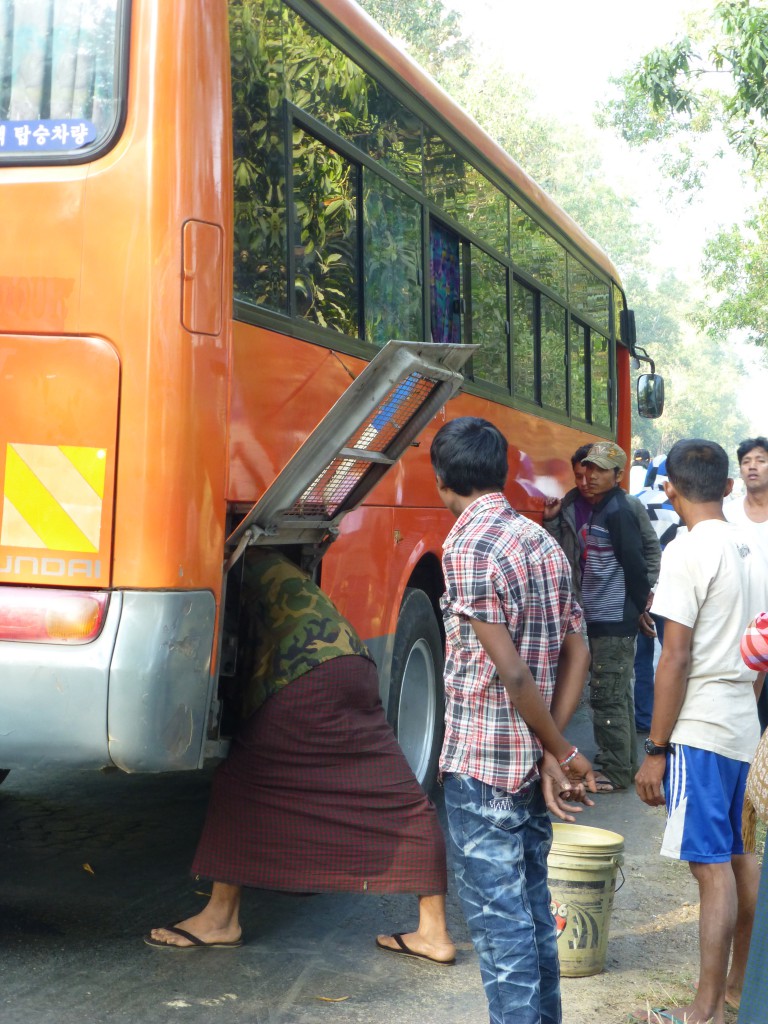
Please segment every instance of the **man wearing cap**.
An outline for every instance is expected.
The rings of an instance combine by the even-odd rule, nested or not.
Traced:
[[[646,473],[651,461],[650,450],[643,448],[635,449],[629,472],[629,492],[632,496],[638,494],[645,484]]]
[[[626,453],[615,442],[594,443],[584,459],[588,492],[593,504],[591,516],[579,533],[582,558],[582,601],[592,659],[590,684],[590,702],[593,713],[593,725],[602,773],[596,776],[598,791],[609,792],[627,788],[634,778],[638,764],[637,759],[632,681],[636,637],[639,628],[649,629],[644,620],[651,590],[641,537],[625,494],[619,487],[627,462]]]

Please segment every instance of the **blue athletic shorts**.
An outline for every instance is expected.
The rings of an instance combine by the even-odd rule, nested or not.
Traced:
[[[680,744],[674,744],[667,758],[664,780],[667,820],[661,851],[663,856],[690,862],[715,863],[728,862],[732,855],[744,854],[741,833],[744,793],[749,764],[713,752]]]

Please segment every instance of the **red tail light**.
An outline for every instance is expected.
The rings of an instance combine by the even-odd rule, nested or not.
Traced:
[[[82,644],[90,642],[98,636],[102,628],[108,607],[109,595],[103,591],[84,592],[31,587],[0,587],[0,640],[65,644]]]

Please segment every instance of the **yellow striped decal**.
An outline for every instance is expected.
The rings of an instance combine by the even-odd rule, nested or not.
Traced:
[[[99,448],[18,444],[7,444],[0,545],[78,552],[95,552],[99,550],[100,530],[106,463],[106,450]]]

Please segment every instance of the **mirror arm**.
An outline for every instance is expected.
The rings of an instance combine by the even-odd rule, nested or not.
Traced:
[[[640,361],[650,364],[650,373],[655,373],[655,364],[652,358],[648,356],[646,350],[634,344],[630,350],[630,355],[638,362],[638,369]]]

